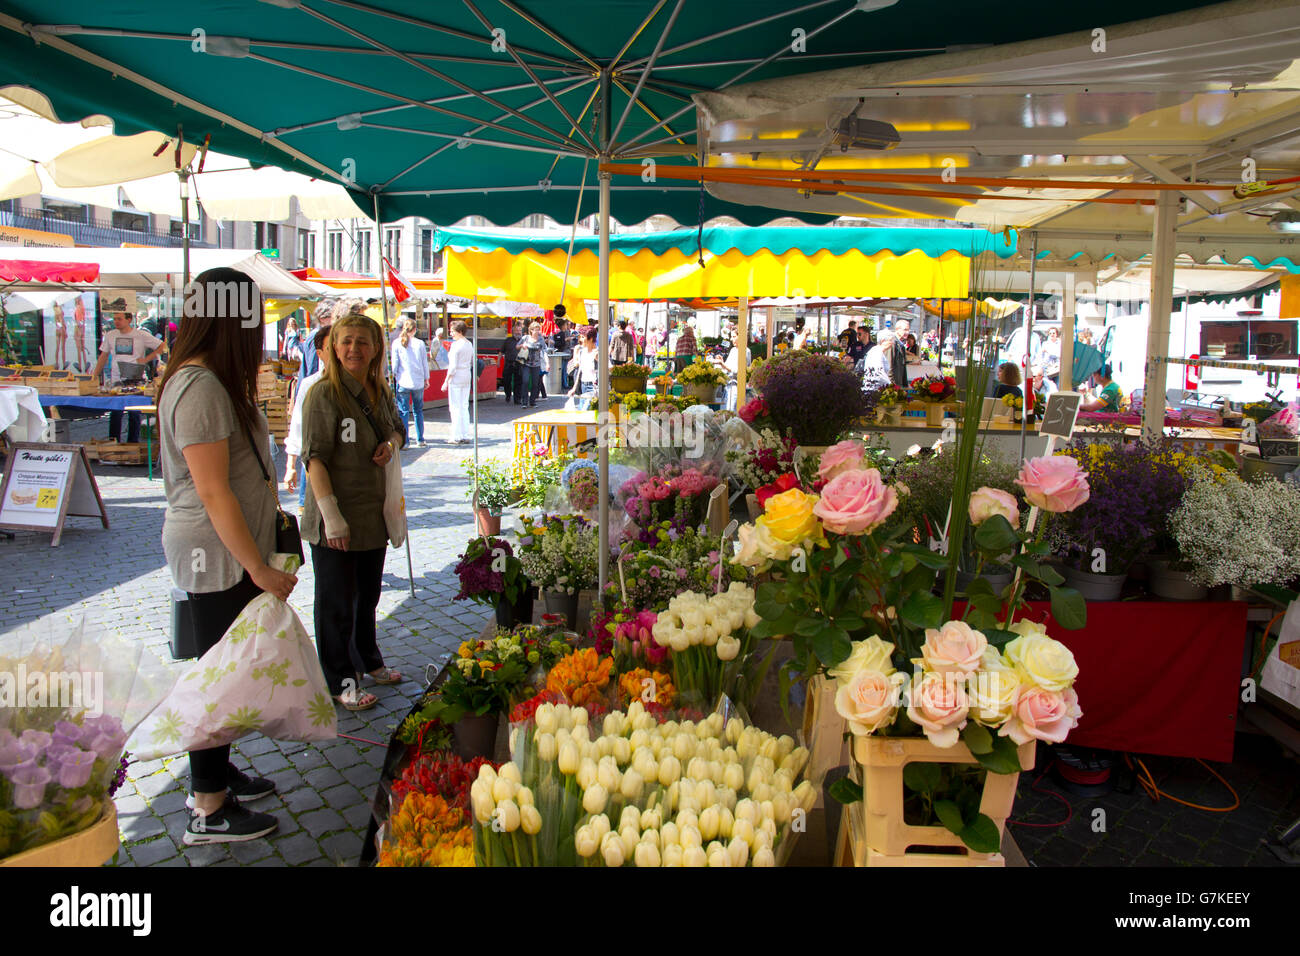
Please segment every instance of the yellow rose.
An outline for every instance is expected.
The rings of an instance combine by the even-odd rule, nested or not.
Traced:
[[[1014,624],[1012,628],[1022,635],[1007,644],[1004,649],[1005,659],[1014,669],[1022,682],[1031,684],[1048,691],[1061,692],[1069,688],[1078,674],[1078,668],[1072,653],[1066,646],[1030,626],[1020,631]]]
[[[979,723],[991,727],[999,727],[1011,718],[1018,695],[1020,680],[1018,674],[1013,670],[1005,668],[994,668],[969,675],[967,682],[967,691],[970,707],[969,715]]]
[[[865,640],[853,642],[850,657],[829,671],[829,675],[836,680],[847,683],[858,673],[864,671],[878,672],[886,676],[892,675],[895,669],[892,663],[893,644],[882,640],[880,637],[873,635]]]
[[[789,548],[812,542],[822,544],[826,543],[821,525],[812,511],[819,500],[818,496],[805,494],[797,488],[770,497],[767,501],[764,514],[756,521],[757,527],[768,530],[772,539]]]

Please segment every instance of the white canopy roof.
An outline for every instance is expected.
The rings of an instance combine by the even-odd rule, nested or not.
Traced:
[[[0,259],[39,261],[99,263],[101,276],[94,287],[128,289],[146,293],[159,283],[180,284],[183,280],[183,249],[158,247],[124,248],[54,248],[0,247]],[[190,249],[191,278],[211,268],[230,267],[246,273],[257,283],[263,295],[282,298],[318,297],[320,293],[256,251],[228,249]],[[23,288],[22,283],[11,288]]]

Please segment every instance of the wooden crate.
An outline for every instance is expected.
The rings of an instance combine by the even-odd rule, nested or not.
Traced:
[[[807,683],[802,733],[804,745],[808,747],[810,752],[808,763],[810,775],[815,776],[829,769],[843,765],[848,759],[847,746],[844,737],[847,723],[835,708],[835,682],[817,675]],[[823,799],[820,789],[815,808],[823,807]]]
[[[97,460],[122,464],[144,465],[148,463],[149,444],[145,443],[118,443],[108,442],[99,446],[97,450]],[[153,449],[154,460],[158,461],[158,442],[153,442]]]
[[[903,770],[909,762],[976,764],[966,745],[960,742],[951,748],[937,748],[924,737],[910,738],[863,736],[854,738],[853,753],[863,789],[863,801],[849,807],[844,818],[857,815],[860,820],[850,824],[847,838],[842,833],[841,842],[855,846],[854,857],[858,866],[1005,866],[1002,853],[976,853],[967,849],[958,836],[942,826],[914,826],[904,823],[903,806],[904,799]],[[990,818],[1002,834],[1014,803],[1019,774],[987,774],[979,811]],[[1033,769],[1036,748],[1032,741],[1019,747],[1021,770]],[[909,847],[957,847],[959,854],[908,852]],[[855,824],[858,836],[853,836]]]

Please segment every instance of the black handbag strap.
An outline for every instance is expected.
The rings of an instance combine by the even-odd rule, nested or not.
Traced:
[[[384,436],[372,413],[372,408],[363,396],[354,396],[357,402],[376,437],[378,442],[381,443],[388,441]]]

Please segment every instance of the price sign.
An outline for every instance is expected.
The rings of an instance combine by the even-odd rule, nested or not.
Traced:
[[[1068,442],[1074,429],[1081,401],[1081,393],[1070,391],[1058,391],[1047,396],[1041,424],[1039,428],[1040,435],[1052,436]]]
[[[18,442],[14,444],[8,469],[0,486],[0,529],[53,532],[52,545],[59,544],[67,515],[100,517],[104,528],[108,527],[107,514],[83,448],[78,445]]]

